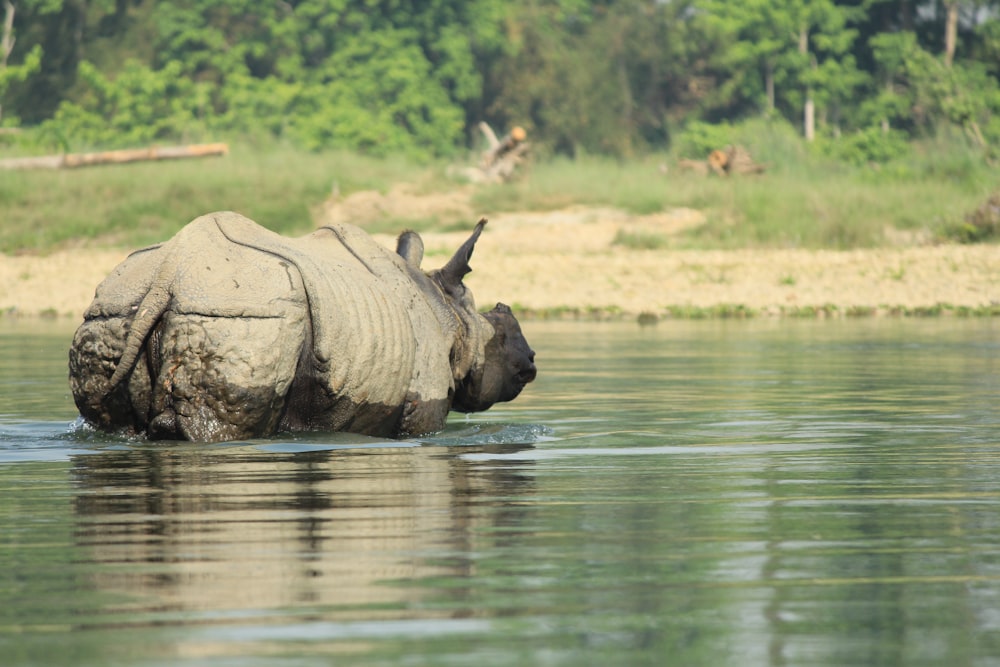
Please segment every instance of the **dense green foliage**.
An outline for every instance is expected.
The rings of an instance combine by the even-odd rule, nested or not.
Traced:
[[[71,150],[210,138],[279,138],[305,149],[348,149],[375,155],[403,154],[421,159],[451,154],[477,140],[476,125],[482,119],[501,129],[523,124],[539,150],[578,157],[589,153],[631,157],[651,150],[702,151],[706,142],[690,125],[779,116],[801,131],[813,126],[826,154],[857,163],[891,160],[913,139],[933,137],[947,127],[961,130],[948,135],[995,157],[1000,140],[1000,0],[955,0],[671,0],[290,0],[268,4],[244,0],[89,0],[11,0],[14,13],[9,57],[0,49],[0,124],[39,128],[29,140]],[[957,12],[955,48],[947,37],[949,8]],[[687,125],[688,144],[673,142]]]

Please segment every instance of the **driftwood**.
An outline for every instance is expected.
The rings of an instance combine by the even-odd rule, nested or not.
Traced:
[[[765,166],[755,162],[748,151],[744,147],[736,145],[731,145],[722,150],[714,150],[709,157],[709,164],[717,174],[722,175],[761,173],[766,170]]]
[[[224,143],[206,144],[169,147],[155,147],[87,153],[64,154],[34,157],[0,159],[0,170],[49,169],[74,168],[107,164],[118,164],[139,161],[149,161],[194,158],[225,155],[228,153],[228,145]]]
[[[480,168],[487,172],[491,171],[512,172],[513,168],[527,149],[528,145],[525,141],[526,133],[524,129],[518,126],[514,127],[509,134],[505,135],[502,139],[498,139],[490,126],[482,121],[479,126],[486,137],[490,147],[484,152]],[[510,165],[505,169],[497,169],[502,165]]]
[[[711,173],[721,176],[727,176],[738,174],[762,173],[766,170],[766,166],[755,162],[748,151],[743,146],[731,145],[721,149],[712,150],[706,161],[683,159],[678,161],[678,166],[681,170],[694,172],[703,175]]]
[[[489,146],[482,154],[479,165],[475,167],[469,167],[457,170],[463,177],[474,183],[501,183],[510,180],[518,166],[524,158],[529,148],[529,143],[525,141],[526,133],[522,127],[515,127],[504,137],[498,139],[492,128],[486,122],[480,122],[479,127]]]
[[[678,167],[683,171],[691,171],[700,175],[708,175],[710,168],[708,162],[703,160],[685,159],[678,160]]]

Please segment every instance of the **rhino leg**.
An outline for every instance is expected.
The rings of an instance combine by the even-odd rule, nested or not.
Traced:
[[[159,371],[154,384],[149,427],[149,437],[206,441],[219,441],[251,438],[272,434],[276,430],[294,374],[304,339],[304,312],[298,317],[217,317],[194,314],[170,313],[159,338]]]
[[[130,317],[103,317],[85,321],[76,331],[69,355],[70,383],[75,402],[82,416],[89,422],[105,430],[117,430],[132,434],[144,430],[150,399],[150,377],[145,365],[138,365],[128,384],[113,384],[111,380],[125,346],[130,327]]]

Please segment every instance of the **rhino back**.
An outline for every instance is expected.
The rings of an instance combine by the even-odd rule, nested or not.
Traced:
[[[282,237],[233,212],[219,212],[200,217],[183,229],[170,243],[173,256],[173,273],[170,277],[171,311],[175,313],[195,313],[228,318],[264,318],[285,316],[288,308],[308,305],[308,298],[294,260],[281,253]]]
[[[293,264],[304,285],[310,319],[308,353],[300,356],[298,372],[291,389],[283,422],[285,428],[347,430],[384,435],[396,435],[407,395],[415,378],[425,378],[413,320],[421,317],[415,289],[391,254],[358,229],[358,235],[343,235],[324,230],[296,240],[226,221],[221,227],[231,241],[272,252]]]

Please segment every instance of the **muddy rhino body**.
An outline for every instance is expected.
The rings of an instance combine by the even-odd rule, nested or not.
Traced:
[[[477,411],[515,397],[535,376],[534,356],[508,307],[501,305],[481,315],[462,280],[485,221],[479,223],[469,238],[443,268],[427,273],[420,269],[424,245],[414,232],[403,233],[393,253],[353,225],[330,225],[295,240],[280,236],[233,212],[218,212],[195,219],[168,242],[131,253],[100,285],[69,350],[70,384],[83,419],[101,429],[164,439],[219,441],[267,436],[279,430],[330,430],[396,437],[441,430],[450,410]]]

